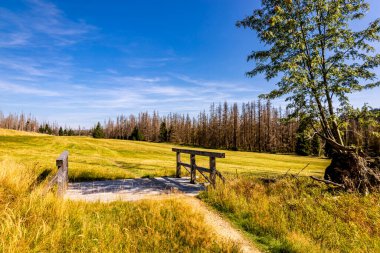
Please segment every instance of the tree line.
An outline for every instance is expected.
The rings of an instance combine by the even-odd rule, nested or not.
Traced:
[[[173,113],[161,116],[155,110],[153,113],[143,112],[136,115],[120,115],[113,119],[106,120],[103,124],[99,122],[91,129],[63,127],[56,123],[43,122],[39,123],[34,116],[22,114],[11,114],[4,116],[0,111],[0,127],[5,128],[24,131],[29,131],[61,136],[90,135],[96,138],[108,138],[156,142],[167,142],[185,145],[209,148],[276,153],[296,153],[300,155],[328,155],[329,148],[324,141],[319,138],[304,120],[299,117],[288,119],[294,113],[286,109],[272,107],[270,101],[257,100],[239,105],[237,103],[229,104],[227,102],[211,105],[208,112],[204,111],[195,116]],[[380,130],[374,124],[370,124],[369,113],[379,111],[364,107],[362,109],[350,110],[350,113],[340,114],[344,123],[341,128],[346,145],[362,146],[366,152],[373,156],[380,156],[380,137],[374,134]],[[366,116],[369,120],[363,120]],[[376,119],[380,123],[380,118]]]
[[[62,127],[56,122],[50,123],[52,122],[45,121],[39,122],[35,117],[30,114],[20,113],[22,114],[11,113],[5,116],[0,110],[0,128],[16,130],[21,131],[35,132],[47,134],[51,135],[64,136],[72,136],[89,135],[91,132],[91,130],[79,127],[75,129],[66,126]]]
[[[229,104],[226,102],[222,104],[212,104],[207,114],[205,110],[193,118],[188,115],[172,113],[165,116],[160,116],[157,111],[150,114],[146,112],[141,113],[136,116],[134,115],[127,116],[123,115],[118,116],[116,120],[110,119],[104,123],[104,134],[106,138],[126,139],[159,142],[169,142],[193,146],[199,146],[209,148],[220,148],[224,149],[269,152],[289,153],[295,151],[296,133],[298,125],[297,120],[286,121],[285,119],[291,113],[287,110],[272,107],[269,101],[265,102],[260,100],[255,102],[242,103],[240,108],[237,103]]]

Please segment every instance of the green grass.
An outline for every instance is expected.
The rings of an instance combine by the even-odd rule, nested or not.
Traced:
[[[313,181],[309,178],[296,179],[289,177],[282,179],[275,183],[266,184],[257,179],[244,177],[232,180],[226,184],[202,193],[201,198],[221,212],[243,230],[247,232],[256,243],[260,245],[262,249],[272,252],[380,252],[380,193],[375,193],[365,196],[353,193],[347,193],[331,190],[327,187]]]
[[[69,150],[69,175],[71,180],[115,179],[120,178],[150,177],[167,175],[168,177],[175,174],[175,153],[171,151],[173,144],[141,142],[120,140],[96,139],[88,137],[63,137],[43,135],[0,129],[0,161],[8,157],[24,164],[35,164],[43,168],[55,168],[55,160],[63,150]],[[217,168],[225,174],[230,175],[247,175],[262,176],[282,174],[289,170],[293,173],[297,172],[310,162],[310,165],[300,174],[321,176],[330,160],[320,158],[295,156],[247,152],[221,151],[226,153],[226,159],[217,159]],[[208,166],[207,157],[197,157],[197,163],[201,166]],[[189,162],[189,155],[182,154],[183,162]]]

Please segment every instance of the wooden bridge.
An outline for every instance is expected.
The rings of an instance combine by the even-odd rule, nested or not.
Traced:
[[[67,190],[71,193],[75,193],[76,196],[85,195],[91,198],[90,194],[113,193],[128,195],[139,194],[161,194],[175,189],[187,195],[194,195],[204,189],[204,185],[196,184],[196,170],[214,187],[218,175],[224,183],[225,180],[221,173],[216,168],[216,158],[224,158],[226,154],[222,153],[173,148],[172,151],[176,152],[177,165],[176,166],[176,178],[163,177],[150,179],[129,179],[87,182],[69,183],[68,176],[69,165],[68,160],[69,151],[64,151],[56,160],[57,171],[46,186],[43,192],[45,194],[57,184],[57,193],[60,197],[64,196]],[[196,163],[196,155],[209,157],[209,168],[200,167]],[[190,174],[190,183],[186,182],[186,178],[181,178],[181,166],[185,168]],[[190,164],[181,162],[181,154],[190,154]],[[209,172],[209,176],[205,175]]]
[[[216,176],[219,176],[225,183],[225,179],[223,176],[216,168],[216,158],[225,158],[225,153],[212,152],[195,150],[183,149],[173,148],[172,151],[176,153],[176,177],[179,178],[181,177],[181,165],[189,172],[191,177],[190,182],[194,184],[196,183],[196,171],[198,171],[214,188],[216,183]],[[205,156],[209,157],[209,168],[200,167],[196,163],[196,155],[201,156]],[[181,160],[181,153],[190,154],[190,164],[184,163]],[[209,176],[208,176],[204,173],[209,173]]]

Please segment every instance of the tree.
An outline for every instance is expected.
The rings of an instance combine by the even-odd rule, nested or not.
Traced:
[[[295,150],[296,154],[304,156],[306,156],[310,155],[311,151],[311,145],[310,140],[308,134],[308,122],[304,121],[306,120],[301,120],[298,128],[296,134],[297,134],[296,139],[296,146]]]
[[[160,125],[159,136],[159,141],[162,142],[167,142],[168,140],[168,132],[165,121],[163,121],[163,123],[162,121]]]
[[[93,128],[92,134],[93,138],[104,138],[105,136],[103,128],[100,123],[99,121],[94,129]]]
[[[280,79],[276,84],[278,88],[261,97],[272,99],[284,96],[289,103],[289,107],[294,109],[293,117],[301,112],[308,117],[315,132],[329,144],[335,151],[330,165],[325,172],[325,178],[344,185],[348,189],[357,189],[362,192],[378,189],[380,184],[380,173],[368,167],[364,155],[359,146],[347,146],[344,142],[336,109],[349,103],[347,94],[379,86],[380,82],[376,82],[376,75],[373,70],[380,65],[380,54],[376,54],[374,47],[369,43],[380,41],[380,19],[376,20],[363,30],[355,32],[350,26],[352,21],[362,18],[369,9],[369,5],[363,0],[263,0],[261,8],[254,10],[253,15],[237,22],[237,26],[251,29],[257,32],[258,37],[266,46],[266,50],[254,51],[248,56],[248,60],[252,60],[256,62],[255,68],[247,73],[251,78],[262,72],[268,80],[276,77]]]
[[[75,134],[73,129],[69,128],[68,132],[67,130],[67,135],[70,136],[74,136]]]
[[[141,141],[145,139],[144,138],[143,134],[142,134],[137,126],[135,126],[129,138],[131,140]]]
[[[319,136],[316,134],[314,134],[311,141],[311,154],[315,156],[320,156],[321,150],[321,145]]]
[[[59,129],[58,135],[59,133],[59,136],[63,136],[63,130],[61,126]]]

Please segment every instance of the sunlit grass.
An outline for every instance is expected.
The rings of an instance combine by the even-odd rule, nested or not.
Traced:
[[[325,186],[315,182],[308,178],[295,179],[291,177],[284,178],[275,183],[266,184],[255,178],[240,177],[229,181],[226,185],[218,185],[217,189],[212,189],[202,193],[202,199],[223,213],[252,237],[262,248],[271,252],[380,252],[380,214],[379,193],[375,193],[368,196],[362,196],[358,194],[331,191]]]
[[[198,212],[191,206],[178,200],[143,201],[137,202],[90,203],[66,201],[58,198],[52,193],[42,197],[40,186],[36,186],[35,181],[37,176],[36,172],[41,170],[37,164],[33,167],[25,166],[8,158],[0,162],[0,252],[236,252],[238,248],[228,241],[221,241],[205,223],[203,214]]]
[[[95,139],[88,137],[65,137],[51,136],[0,129],[0,160],[8,157],[21,163],[36,163],[41,167],[55,169],[55,160],[63,150],[69,150],[69,175],[71,180],[113,179],[122,178],[131,178],[147,176],[170,176],[175,174],[175,153],[171,151],[172,147],[181,147],[171,144],[142,142],[119,140]],[[330,160],[319,158],[294,156],[296,155],[284,155],[244,152],[225,151],[215,150],[219,152],[226,152],[226,159],[217,159],[217,168],[225,174],[236,175],[249,175],[262,176],[282,174],[290,169],[291,174],[297,172],[309,163],[311,164],[300,174],[305,175],[321,175]],[[197,157],[197,163],[204,167],[208,166],[207,157]],[[189,162],[189,155],[182,154],[183,162]]]

